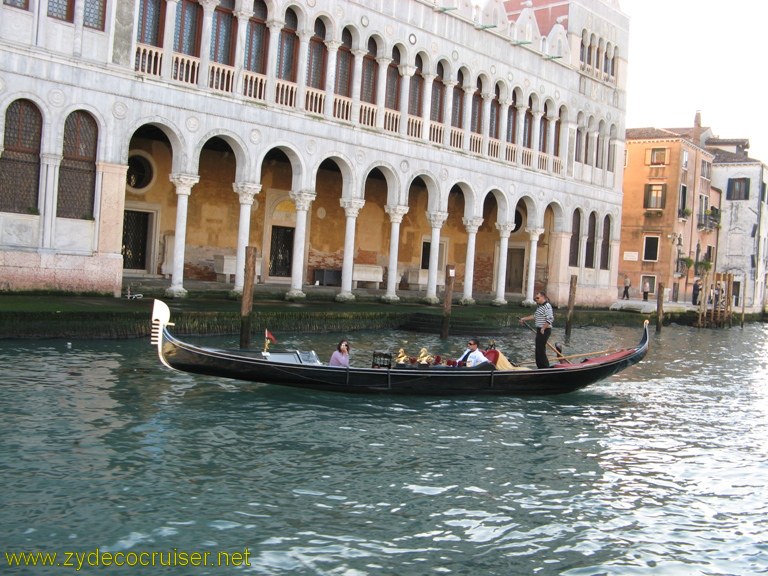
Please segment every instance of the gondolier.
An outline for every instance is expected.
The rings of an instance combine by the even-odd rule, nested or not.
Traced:
[[[549,368],[549,362],[546,352],[546,348],[554,321],[554,314],[553,309],[545,293],[539,290],[534,297],[537,307],[533,315],[520,318],[520,324],[525,324],[526,321],[533,320],[536,328],[535,349],[536,364],[538,368]]]

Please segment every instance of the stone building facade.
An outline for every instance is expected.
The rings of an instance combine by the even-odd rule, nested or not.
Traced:
[[[126,0],[2,0],[0,20],[0,290],[55,290],[120,294],[123,277],[166,276],[169,296],[184,296],[184,279],[214,279],[231,270],[236,291],[243,288],[246,245],[257,247],[259,281],[285,285],[287,298],[303,298],[306,284],[325,280],[339,285],[338,300],[351,299],[359,282],[381,280],[384,300],[395,300],[403,287],[423,289],[427,300],[436,301],[448,263],[456,267],[456,286],[467,304],[482,292],[501,305],[511,296],[530,301],[536,289],[546,289],[555,303],[566,303],[571,275],[578,276],[578,303],[602,306],[614,300],[619,261],[628,23],[615,0],[584,0],[576,2],[490,0],[480,9],[463,0]]]

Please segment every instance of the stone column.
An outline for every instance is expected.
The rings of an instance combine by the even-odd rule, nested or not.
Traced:
[[[350,121],[356,124],[360,123],[361,92],[362,86],[362,74],[364,58],[367,53],[365,50],[356,49],[352,51],[354,57],[353,76],[351,80],[352,84],[352,91],[351,95],[352,101],[352,107]]]
[[[423,74],[424,84],[424,89],[422,103],[422,139],[426,141],[430,141],[431,106],[431,100],[433,87],[433,83],[436,78],[436,74]]]
[[[397,302],[399,299],[396,293],[396,288],[399,280],[398,269],[399,235],[400,225],[404,216],[409,210],[409,206],[398,205],[394,206],[386,205],[385,210],[390,218],[391,225],[387,282],[386,292],[382,300],[385,302]]]
[[[84,22],[85,0],[75,0],[74,7],[74,28],[72,52],[75,57],[82,57],[82,46]]]
[[[462,150],[469,150],[471,138],[471,129],[472,103],[472,98],[475,89],[470,86],[463,87],[464,94],[463,98],[464,102],[464,106],[463,108],[464,112],[462,128],[463,135],[463,143]]]
[[[302,291],[303,279],[307,218],[309,209],[312,202],[316,196],[312,191],[292,191],[288,194],[294,202],[296,207],[296,225],[294,239],[292,259],[291,288],[286,295],[286,299],[292,300],[295,299],[305,298],[306,294]]]
[[[233,292],[242,293],[244,286],[246,248],[249,242],[250,232],[251,209],[254,200],[254,196],[260,192],[262,186],[259,184],[244,182],[233,183],[233,191],[238,194],[240,206],[238,232],[236,254],[236,268]],[[256,276],[260,274],[260,270],[256,270]]]
[[[377,80],[376,103],[377,113],[376,124],[376,128],[380,129],[384,128],[386,104],[386,86],[388,66],[392,61],[392,59],[387,57],[380,57],[376,59],[378,66]]]
[[[171,174],[169,178],[176,188],[177,202],[174,254],[174,259],[171,286],[166,291],[166,296],[173,297],[183,297],[188,293],[183,287],[183,280],[185,252],[188,202],[192,187],[199,182],[199,176],[188,174]]]
[[[518,105],[516,108],[516,127],[515,142],[520,149],[524,147],[523,137],[524,133],[525,115],[527,110],[527,106],[523,105]]]
[[[438,303],[436,286],[437,286],[438,263],[440,242],[440,234],[441,228],[448,216],[447,212],[426,212],[426,216],[431,226],[431,238],[428,277],[427,288],[425,300],[431,303]]]
[[[526,304],[533,304],[535,277],[537,258],[537,253],[538,239],[545,230],[538,228],[526,228],[526,231],[529,235],[529,254],[528,271],[526,287],[526,294],[524,302]]]
[[[493,94],[483,93],[481,95],[482,100],[480,133],[482,138],[481,151],[482,155],[487,156],[489,147],[488,145],[490,136],[490,114],[491,102],[494,96]]]
[[[443,144],[446,147],[450,147],[451,139],[452,119],[453,97],[453,89],[457,82],[445,82],[445,98],[443,124],[444,125]]]
[[[354,251],[356,227],[356,220],[360,211],[366,202],[362,199],[352,198],[341,198],[340,205],[345,209],[346,221],[343,262],[342,269],[341,291],[336,298],[337,301],[355,300],[352,292],[352,280],[354,261]]]
[[[266,102],[276,103],[276,83],[278,78],[277,63],[277,55],[280,43],[280,33],[284,25],[284,21],[274,20],[269,20],[266,24],[269,30],[269,41],[265,73],[266,77],[265,98]]]
[[[233,64],[235,69],[235,89],[237,95],[243,95],[243,67],[245,59],[245,50],[247,29],[250,17],[254,14],[249,10],[242,10],[234,13],[237,20],[237,33]]]
[[[334,117],[335,84],[336,82],[336,65],[338,49],[341,43],[337,41],[326,41],[325,44],[327,48],[326,82],[325,93],[324,114],[326,118],[330,119]]]
[[[416,69],[415,67],[406,65],[401,65],[399,69],[401,76],[399,110],[400,118],[399,133],[404,136],[407,135],[408,116],[410,87],[410,82],[411,76],[415,73]]]
[[[298,53],[296,100],[294,107],[305,110],[306,104],[305,94],[306,90],[307,67],[309,44],[310,40],[313,35],[313,31],[304,30],[297,32],[299,39]]]
[[[555,132],[557,116],[548,116],[547,119],[548,122],[547,127],[548,131],[547,140],[547,148],[546,152],[549,156],[548,165],[548,170],[553,172],[554,164],[554,157],[556,156],[555,145]]]
[[[541,118],[543,117],[543,113],[539,112],[534,112],[533,117],[531,129],[532,129],[531,140],[531,149],[536,153],[534,161],[535,166],[538,167],[538,160],[536,156],[540,151],[540,133],[541,135],[540,124]]]
[[[574,177],[574,168],[577,161],[576,154],[576,147],[577,127],[576,123],[569,122],[562,125],[564,139],[561,143],[561,149],[563,150],[562,159],[564,164],[565,174],[570,177]]]
[[[197,0],[203,6],[203,18],[200,41],[200,63],[197,86],[201,88],[207,88],[209,85],[209,76],[212,27],[213,13],[215,9],[219,4],[219,0]]]
[[[476,235],[483,222],[483,218],[479,217],[469,219],[465,217],[462,221],[468,234],[467,248],[465,264],[465,271],[463,296],[461,303],[467,305],[474,304],[473,293],[474,266],[475,256]]]
[[[167,0],[163,34],[163,54],[161,75],[164,79],[168,80],[172,78],[173,68],[173,63],[175,36],[175,28],[177,8],[179,0]]]
[[[506,271],[508,248],[508,240],[511,233],[515,227],[514,223],[496,223],[496,228],[499,232],[499,254],[497,274],[496,298],[492,301],[492,305],[500,306],[506,304],[505,295]]]
[[[500,160],[506,160],[506,149],[507,145],[506,134],[508,127],[508,112],[510,104],[507,100],[501,100],[499,108],[499,133],[498,138],[500,142]]]

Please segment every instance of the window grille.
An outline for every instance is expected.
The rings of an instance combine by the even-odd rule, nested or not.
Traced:
[[[376,88],[378,73],[378,66],[376,61],[377,49],[376,43],[373,39],[369,39],[367,52],[363,59],[361,93],[361,100],[368,103],[376,104]]]
[[[164,13],[162,0],[141,0],[139,11],[139,17],[137,29],[137,41],[140,43],[159,47],[161,44],[162,25]]]
[[[30,101],[22,99],[13,102],[6,111],[4,137],[4,150],[0,160],[0,212],[25,213],[37,213],[40,169],[40,157],[42,130],[42,116],[36,105]]]
[[[90,28],[103,31],[105,26],[106,0],[85,0],[84,9],[84,19],[83,23],[84,27]]]
[[[72,23],[74,19],[74,0],[48,0],[48,16],[52,18]]]
[[[95,185],[96,177],[96,152],[98,136],[98,129],[95,121],[87,112],[77,111],[69,115],[65,123],[63,155],[59,173],[59,183],[57,199],[57,216],[69,218],[86,219],[93,218]]]

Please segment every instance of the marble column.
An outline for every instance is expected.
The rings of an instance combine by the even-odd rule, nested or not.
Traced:
[[[198,87],[203,88],[209,87],[210,59],[213,13],[215,9],[219,4],[219,0],[197,0],[203,6],[203,19],[200,37],[200,64],[197,83]]]
[[[426,216],[431,226],[431,233],[428,278],[425,300],[431,303],[436,303],[439,301],[437,297],[437,280],[439,259],[440,237],[440,232],[443,225],[448,216],[447,212],[435,211],[437,212],[427,212]]]
[[[515,227],[515,223],[496,223],[496,228],[499,232],[499,254],[496,278],[497,282],[496,289],[496,298],[492,301],[492,305],[501,306],[507,303],[505,296],[506,272],[508,249],[508,241],[511,233]]]
[[[526,289],[526,295],[524,301],[525,304],[534,304],[534,289],[536,272],[537,254],[538,240],[544,230],[540,228],[526,228],[526,231],[529,235],[529,252],[528,267]]]
[[[314,192],[303,190],[301,191],[292,191],[288,194],[295,203],[296,211],[296,226],[294,236],[292,259],[291,288],[286,295],[286,299],[292,300],[305,298],[306,294],[302,291],[304,276],[304,263],[307,221],[308,212],[312,202],[316,196]]]
[[[199,176],[190,174],[171,174],[169,178],[176,189],[177,199],[174,257],[171,286],[166,291],[166,296],[173,297],[183,297],[188,293],[183,287],[183,281],[186,238],[186,233],[189,197],[193,186],[199,182]]]
[[[465,265],[464,288],[461,303],[466,305],[470,304],[474,304],[473,293],[474,268],[476,244],[476,235],[483,222],[483,218],[479,217],[473,218],[465,218],[462,220],[468,235]]]
[[[336,81],[336,65],[338,50],[341,45],[339,41],[326,41],[327,53],[326,76],[325,80],[326,84],[325,89],[324,116],[328,119],[332,119],[334,115],[335,87]]]
[[[345,211],[346,220],[343,261],[342,270],[341,290],[335,299],[339,301],[355,300],[352,292],[352,281],[354,262],[354,252],[356,228],[356,220],[365,203],[364,199],[350,198],[342,198],[339,203]]]
[[[260,192],[262,186],[259,184],[244,182],[237,182],[232,184],[234,192],[238,194],[240,207],[239,214],[239,221],[236,254],[236,268],[233,292],[242,293],[244,287],[245,267],[245,260],[246,248],[249,242],[250,232],[251,209],[254,200],[254,196]],[[256,270],[256,277],[260,274],[260,270]]]
[[[387,57],[380,57],[375,59],[378,65],[377,76],[376,103],[377,114],[376,119],[376,128],[383,129],[385,122],[386,100],[386,89],[387,71],[392,59]]]
[[[172,78],[173,72],[173,63],[175,30],[176,16],[179,0],[166,0],[165,16],[163,34],[163,52],[161,74],[164,79],[168,80]]]
[[[391,225],[387,282],[386,292],[382,300],[386,302],[396,302],[400,299],[396,294],[396,290],[399,279],[398,268],[399,235],[400,227],[403,218],[410,208],[408,206],[398,205],[394,206],[386,205],[385,210],[390,218]]]

